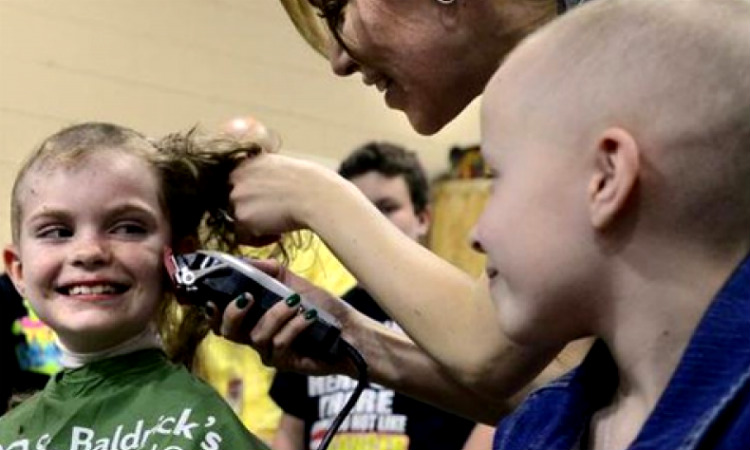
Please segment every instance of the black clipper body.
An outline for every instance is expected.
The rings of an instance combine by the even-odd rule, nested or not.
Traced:
[[[263,314],[275,304],[294,294],[292,290],[274,278],[236,257],[221,252],[202,250],[190,253],[173,255],[170,251],[165,252],[165,265],[181,302],[196,305],[203,305],[210,301],[214,303],[221,314],[229,303],[244,293],[250,293],[254,300],[242,323],[249,330],[254,326]],[[316,308],[318,315],[314,322],[296,338],[293,344],[296,350],[308,356],[328,361],[335,361],[340,355],[340,328],[337,321],[324,311]],[[315,308],[303,299],[299,306],[305,310]]]

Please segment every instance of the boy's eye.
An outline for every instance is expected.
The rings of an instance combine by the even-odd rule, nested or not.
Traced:
[[[67,227],[60,225],[50,225],[39,228],[35,234],[36,238],[57,240],[71,237],[73,234],[72,230]]]
[[[382,214],[387,216],[399,210],[400,206],[396,204],[390,203],[376,203],[375,205],[377,208]]]
[[[496,186],[497,180],[499,175],[498,171],[490,167],[485,166],[484,171],[484,178],[490,180],[489,193],[494,193]]]

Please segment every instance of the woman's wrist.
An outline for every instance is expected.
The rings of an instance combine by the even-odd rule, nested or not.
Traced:
[[[310,229],[320,235],[327,234],[328,229],[331,233],[343,231],[338,229],[337,225],[352,218],[357,214],[357,209],[363,204],[369,207],[369,202],[356,187],[333,171],[320,167],[310,167],[315,173],[305,174],[305,180],[313,180],[310,185],[301,184],[300,193],[303,198],[299,201],[296,209],[300,212],[298,218],[302,227]]]

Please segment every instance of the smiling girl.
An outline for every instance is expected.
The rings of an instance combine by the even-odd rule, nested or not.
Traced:
[[[0,449],[54,448],[59,449],[260,449],[266,447],[249,433],[222,398],[182,366],[168,361],[159,329],[196,343],[195,335],[203,335],[207,327],[195,327],[199,312],[185,311],[181,328],[169,323],[167,311],[172,299],[164,276],[163,257],[165,247],[184,248],[188,242],[196,243],[205,214],[221,217],[213,202],[226,187],[211,175],[226,174],[236,156],[257,153],[258,146],[224,145],[221,152],[202,151],[191,139],[168,139],[157,145],[132,130],[111,124],[89,123],[67,128],[46,139],[21,170],[14,185],[12,199],[13,244],[4,250],[4,263],[19,292],[29,300],[37,315],[56,332],[62,349],[64,370],[52,378],[45,389],[0,419]],[[178,346],[170,346],[169,353],[189,363],[191,353]]]

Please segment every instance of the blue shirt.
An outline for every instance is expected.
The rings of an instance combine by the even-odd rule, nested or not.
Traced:
[[[629,449],[680,450],[706,449],[725,450],[750,450],[750,258],[746,258],[713,300],[698,325],[667,387]],[[618,384],[617,368],[604,342],[597,341],[579,367],[535,392],[512,414],[499,423],[493,446],[494,450],[568,450],[585,447],[592,415],[611,401]]]

